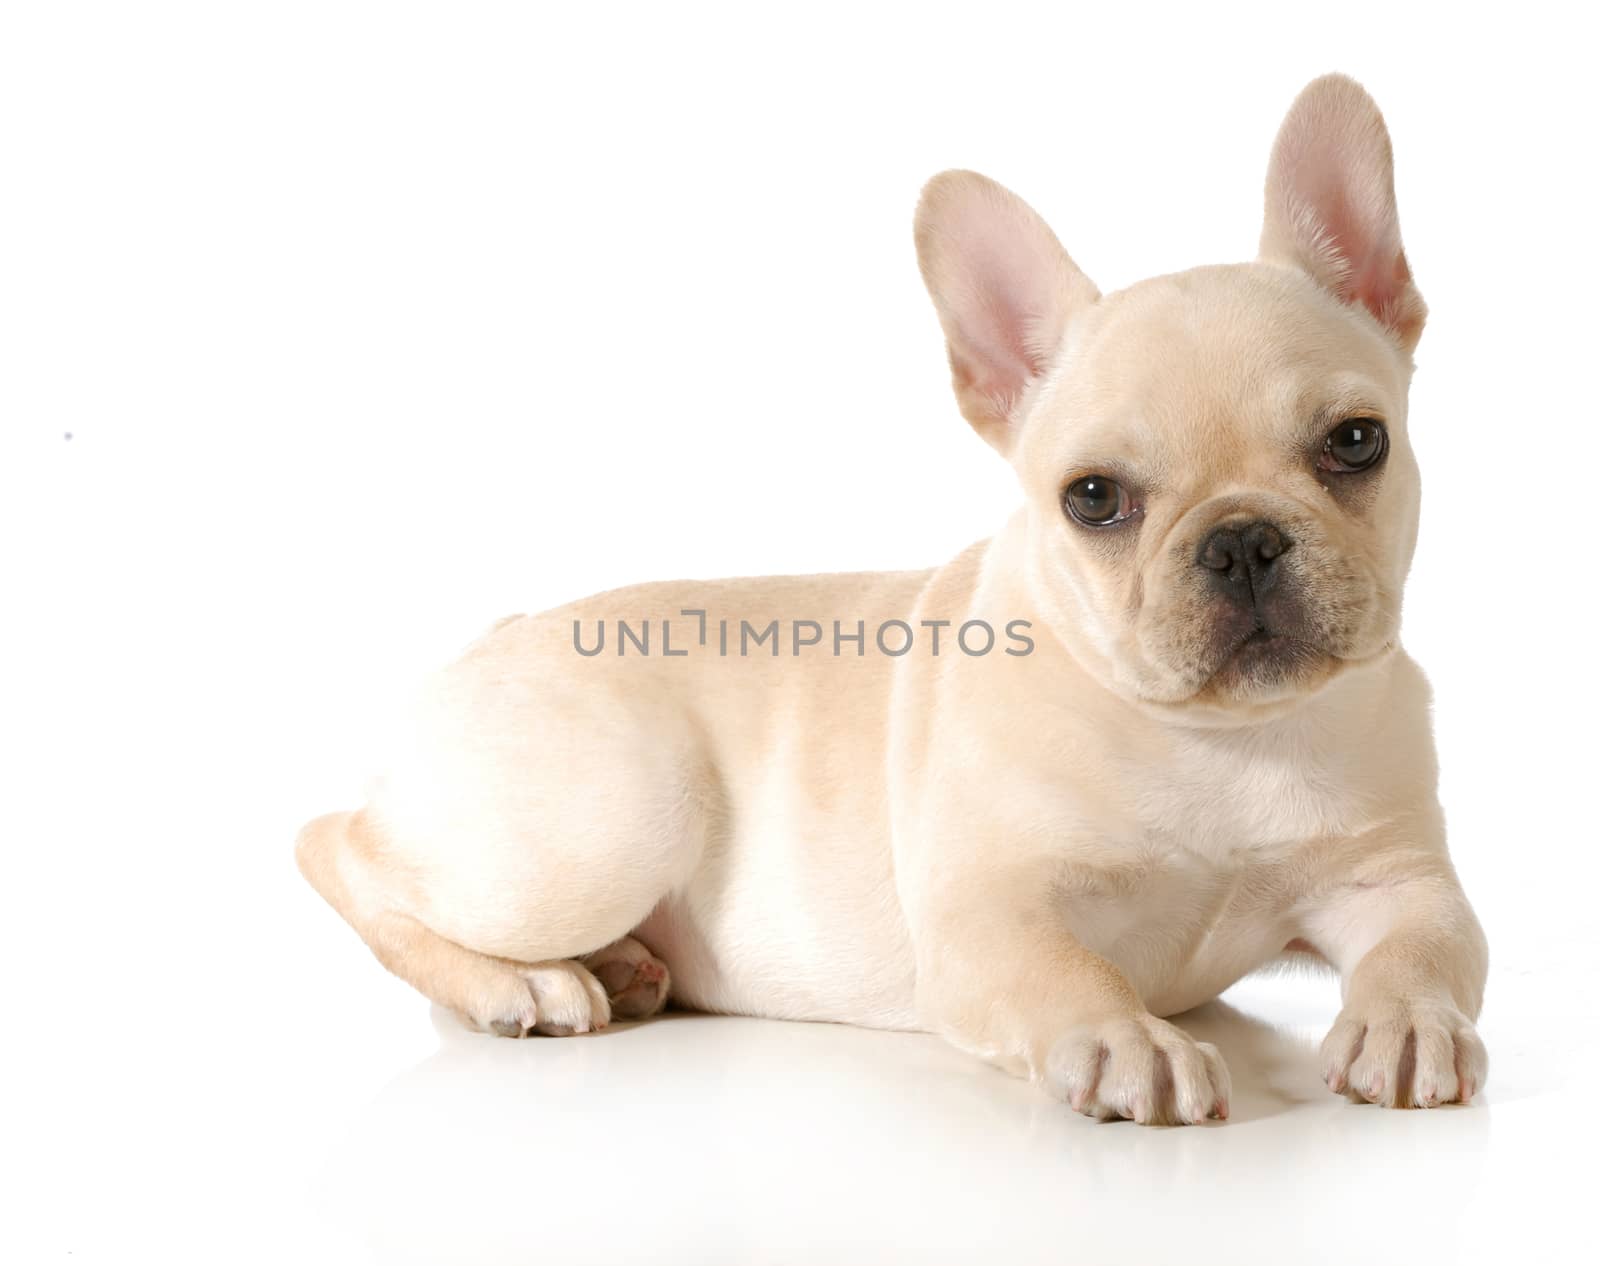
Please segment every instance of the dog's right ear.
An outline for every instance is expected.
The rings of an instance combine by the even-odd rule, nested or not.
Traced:
[[[1071,315],[1100,297],[1093,283],[1077,268],[1043,220],[1015,194],[978,173],[957,170],[940,173],[924,187],[915,217],[915,238],[920,268],[946,335],[954,388],[961,411],[982,437],[1003,454],[1010,452],[1018,426],[1017,408],[1028,387],[1048,368],[1058,351]]]

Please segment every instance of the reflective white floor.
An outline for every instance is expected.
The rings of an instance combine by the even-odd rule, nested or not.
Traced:
[[[1336,1007],[1334,984],[1304,977],[1252,981],[1181,1021],[1223,1049],[1235,1082],[1232,1121],[1200,1128],[1156,1129],[1090,1122],[930,1037],[680,1014],[583,1038],[509,1041],[470,1034],[380,971],[345,928],[307,893],[273,945],[239,961],[201,964],[184,984],[185,1010],[158,988],[141,995],[139,973],[110,976],[145,1019],[54,1048],[18,1104],[24,1132],[33,1127],[20,1207],[35,1249],[74,1260],[693,1263],[946,1262],[1514,1262],[1579,1259],[1593,1181],[1576,1115],[1587,1075],[1579,1063],[1600,1033],[1580,946],[1566,945],[1539,966],[1508,964],[1495,974],[1484,1030],[1494,1062],[1488,1094],[1472,1107],[1398,1113],[1346,1104],[1321,1087],[1311,1052]]]

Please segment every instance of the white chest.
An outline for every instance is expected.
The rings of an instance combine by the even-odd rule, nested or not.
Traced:
[[[1353,833],[1364,825],[1370,814],[1359,788],[1363,782],[1350,753],[1315,741],[1316,735],[1286,726],[1266,733],[1202,733],[1175,741],[1159,762],[1128,763],[1124,770],[1136,820],[1155,848],[1173,848],[1215,859],[1219,865],[1231,865],[1244,849],[1271,859],[1293,851],[1310,840]]]
[[[1367,816],[1362,800],[1350,790],[1339,761],[1327,759],[1301,745],[1238,742],[1227,737],[1179,746],[1162,768],[1136,767],[1124,770],[1123,786],[1131,811],[1121,824],[1127,832],[1110,853],[1101,853],[1084,866],[1072,865],[1064,897],[1068,921],[1078,939],[1120,967],[1152,1009],[1165,1015],[1207,1001],[1236,980],[1277,957],[1297,932],[1291,918],[1303,895],[1305,851],[1318,841],[1359,829]]]

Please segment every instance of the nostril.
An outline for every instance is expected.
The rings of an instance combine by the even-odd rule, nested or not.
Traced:
[[[1234,554],[1232,543],[1224,534],[1214,533],[1206,542],[1198,559],[1204,567],[1217,572],[1227,572],[1233,566]]]
[[[1258,524],[1251,530],[1249,542],[1256,556],[1263,561],[1272,562],[1287,550],[1289,544],[1275,526],[1270,524]]]

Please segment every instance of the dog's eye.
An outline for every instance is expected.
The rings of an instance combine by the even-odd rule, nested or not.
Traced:
[[[1098,527],[1118,522],[1128,517],[1133,511],[1132,499],[1121,485],[1101,475],[1090,475],[1075,480],[1066,487],[1063,494],[1063,502],[1070,516],[1084,525]]]
[[[1372,418],[1353,418],[1340,423],[1327,436],[1318,463],[1321,468],[1332,472],[1347,473],[1370,469],[1383,457],[1387,449],[1386,433],[1381,423]]]

